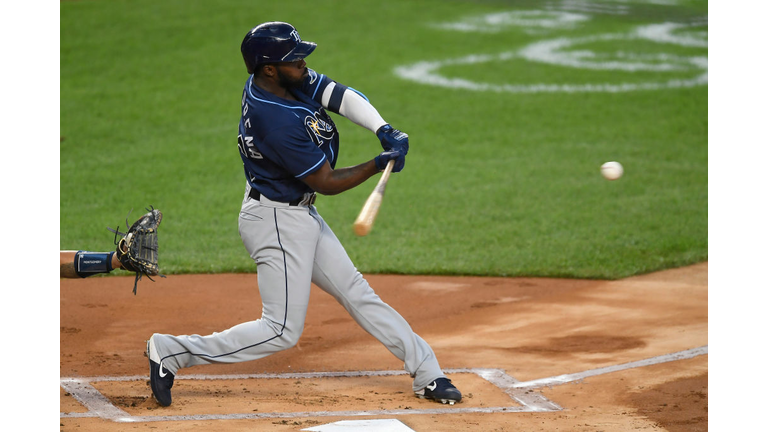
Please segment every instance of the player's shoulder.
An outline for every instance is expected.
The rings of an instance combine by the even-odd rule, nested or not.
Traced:
[[[301,87],[301,91],[310,97],[315,99],[318,94],[321,94],[324,89],[331,81],[324,75],[308,67],[308,73]]]
[[[305,80],[305,84],[310,85],[317,85],[321,83],[325,78],[325,75],[319,73],[313,69],[307,67],[308,71],[308,75],[306,79]]]

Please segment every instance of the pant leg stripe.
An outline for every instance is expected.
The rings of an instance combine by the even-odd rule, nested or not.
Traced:
[[[280,332],[280,336],[282,336],[285,326],[287,322],[287,317],[288,289],[288,278],[287,265],[286,254],[280,239],[280,231],[277,220],[277,208],[274,208],[275,228],[276,230],[278,243],[280,247],[283,258],[284,269],[285,287],[285,305],[283,326]]]
[[[280,231],[277,219],[277,211],[276,207],[273,211],[276,231],[278,243],[280,247],[283,258],[285,285],[285,302],[284,319],[281,330],[279,334],[266,340],[241,348],[232,352],[217,355],[213,355],[198,353],[194,353],[187,351],[168,355],[162,358],[161,361],[167,359],[167,358],[185,354],[189,354],[194,356],[210,358],[217,358],[235,354],[241,351],[269,342],[283,335],[284,329],[287,321],[288,285],[288,275],[286,254],[280,239]]]

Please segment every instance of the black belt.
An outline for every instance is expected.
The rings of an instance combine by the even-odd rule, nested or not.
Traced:
[[[315,202],[316,194],[312,193],[308,199],[306,196],[296,199],[287,203],[290,206],[309,205],[313,204]],[[261,195],[256,189],[252,188],[249,193],[249,197],[256,200],[260,199]]]

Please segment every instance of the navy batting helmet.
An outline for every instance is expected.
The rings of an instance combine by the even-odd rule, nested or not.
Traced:
[[[249,73],[252,74],[258,65],[267,63],[288,62],[304,58],[310,54],[317,46],[315,42],[302,41],[297,30],[290,24],[282,22],[268,22],[256,26],[247,33],[241,44],[241,51]]]

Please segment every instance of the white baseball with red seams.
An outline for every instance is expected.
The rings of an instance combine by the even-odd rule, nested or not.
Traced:
[[[623,167],[620,163],[615,161],[614,161],[604,163],[601,167],[601,173],[604,178],[608,180],[615,180],[620,178],[623,174]]]

